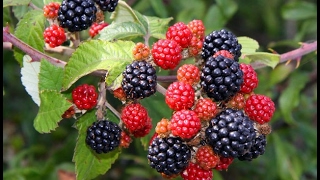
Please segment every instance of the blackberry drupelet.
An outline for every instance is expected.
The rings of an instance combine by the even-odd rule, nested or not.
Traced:
[[[118,0],[94,0],[101,10],[104,12],[108,11],[109,12],[113,12],[117,6],[118,4]]]
[[[234,56],[234,60],[238,61],[241,54],[242,45],[238,43],[237,37],[230,31],[223,29],[221,30],[217,30],[210,33],[209,35],[205,36],[205,38],[203,44],[201,55],[204,60],[213,55],[220,50],[226,50],[233,54]]]
[[[119,146],[120,145],[121,135],[122,130],[121,129],[116,123],[112,122],[107,119],[108,120],[104,120],[96,121],[87,129],[86,144],[90,146],[95,152],[99,154],[103,153],[107,153],[113,150]]]
[[[188,165],[191,158],[191,151],[187,145],[183,143],[182,139],[178,137],[173,137],[163,138],[155,137],[150,145],[148,149],[148,155],[149,165],[160,173],[162,173],[170,177],[178,174],[184,170]]]
[[[89,28],[96,19],[96,15],[97,9],[93,0],[63,0],[59,9],[58,14],[58,21],[60,26],[64,28],[67,28],[69,32],[73,32],[85,30]]]
[[[258,157],[259,156],[264,154],[267,142],[266,140],[266,136],[264,135],[259,135],[259,136],[255,138],[254,143],[250,150],[246,153],[238,158],[239,160],[244,161],[250,161]]]
[[[236,110],[228,108],[219,113],[215,118],[211,119],[209,126],[205,129],[205,136],[208,144],[213,148],[214,152],[221,156],[226,158],[228,157],[237,158],[243,155],[249,151],[253,146],[256,134],[254,127],[254,122],[247,117],[241,110]]]
[[[131,64],[127,65],[125,71],[123,71],[122,76],[123,74],[123,79],[121,84],[124,91],[126,95],[126,98],[131,100],[142,99],[148,97],[152,95],[156,92],[157,79],[156,72],[155,68],[149,63],[144,60],[140,61],[133,61]]]
[[[208,97],[212,98],[216,101],[228,100],[230,98],[240,91],[241,86],[243,82],[243,73],[238,62],[218,54],[217,58],[212,56],[208,58],[201,70],[200,82],[202,89],[207,95]]]

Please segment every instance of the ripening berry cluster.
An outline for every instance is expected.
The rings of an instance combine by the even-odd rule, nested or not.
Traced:
[[[48,19],[50,26],[45,29],[43,35],[45,42],[52,48],[59,46],[66,42],[68,38],[66,34],[68,32],[72,33],[81,31],[89,29],[88,33],[91,38],[95,37],[104,27],[105,27],[109,24],[100,20],[105,18],[101,18],[98,16],[103,16],[103,12],[114,12],[118,4],[118,0],[63,0],[61,3],[57,2],[51,2],[43,6],[43,13],[44,17]]]

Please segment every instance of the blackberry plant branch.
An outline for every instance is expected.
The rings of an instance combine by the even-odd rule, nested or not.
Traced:
[[[105,104],[106,100],[106,84],[103,78],[102,78],[98,84],[98,88],[99,94],[98,100],[96,108],[97,108],[96,114],[97,120],[104,120],[105,118],[104,119],[106,112],[106,108]]]

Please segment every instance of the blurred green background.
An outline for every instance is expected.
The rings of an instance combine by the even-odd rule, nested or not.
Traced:
[[[268,67],[257,69],[259,85],[255,93],[263,94],[272,98],[276,105],[276,111],[270,123],[273,132],[267,136],[267,145],[265,154],[250,162],[235,160],[226,172],[213,171],[215,180],[244,180],[248,179],[257,180],[310,180],[317,179],[317,54],[313,52],[302,57],[300,65],[296,68],[296,61],[292,60],[289,64],[280,64],[274,69]],[[173,17],[171,24],[180,21],[187,23],[194,19],[200,19],[204,22],[207,34],[214,30],[225,28],[230,29],[236,36],[247,36],[258,41],[260,45],[259,51],[268,51],[272,49],[281,54],[299,47],[299,42],[311,42],[317,40],[317,0],[257,0],[253,1],[219,0],[214,1],[204,0],[193,1],[175,0],[127,0],[126,2],[134,9],[144,15],[161,17],[162,18]],[[74,165],[72,158],[78,132],[72,126],[76,120],[72,119],[62,120],[56,130],[49,134],[40,134],[33,128],[33,121],[38,111],[38,107],[27,93],[22,84],[19,63],[14,59],[12,51],[3,49],[3,179],[21,180],[60,179],[67,180],[73,178]],[[128,149],[124,149],[119,158],[106,174],[95,179],[147,180],[164,178],[147,164],[147,151],[141,144],[140,139],[135,139]],[[163,117],[170,118],[171,112],[163,101],[163,95],[158,94],[141,102],[147,107],[154,124]],[[9,25],[12,31],[19,19],[29,9],[25,6],[3,7],[3,26]],[[98,79],[94,77],[86,77],[79,81],[97,83]],[[31,0],[34,4],[41,8],[49,1]],[[120,108],[121,104],[109,94],[108,98],[116,107]],[[160,72],[164,75],[171,74],[175,72]],[[81,32],[87,37],[86,32]]]

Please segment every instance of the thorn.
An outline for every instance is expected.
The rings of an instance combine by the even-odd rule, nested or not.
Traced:
[[[301,59],[301,57],[297,58],[296,62],[297,60],[296,67],[295,66],[296,70],[300,65]]]
[[[284,64],[287,65],[293,60],[289,59],[291,60],[289,60]]]
[[[274,50],[270,48],[268,48],[268,50],[275,54],[280,54],[278,53]]]

